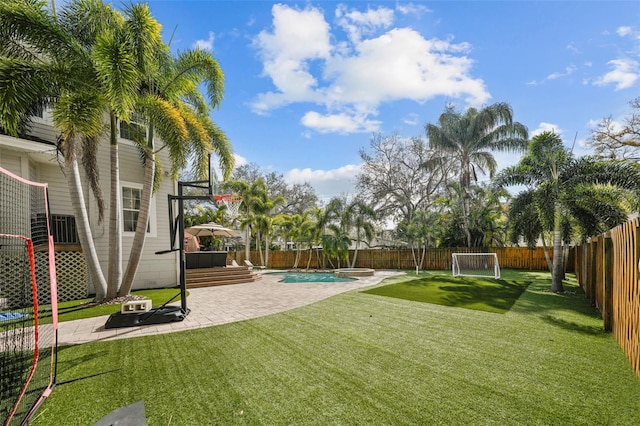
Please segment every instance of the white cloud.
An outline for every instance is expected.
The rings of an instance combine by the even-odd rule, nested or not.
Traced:
[[[637,61],[629,58],[624,59],[617,59],[609,61],[608,63],[613,69],[613,70],[596,79],[593,85],[600,86],[605,86],[611,84],[615,84],[615,89],[616,91],[632,87],[640,77],[640,67]]]
[[[610,120],[611,130],[615,132],[621,132],[624,128],[625,126],[623,122],[624,118],[620,119],[612,119]],[[598,126],[602,121],[602,119],[591,119],[590,121],[589,119],[587,126],[591,129],[596,129]]]
[[[420,119],[419,115],[415,113],[410,113],[403,119],[403,123],[414,126],[418,124]]]
[[[558,125],[550,123],[545,122],[541,122],[535,130],[533,130],[530,134],[530,138],[531,138],[540,134],[546,131],[553,132],[560,136],[562,136],[563,131]]]
[[[566,47],[566,49],[572,52],[577,54],[581,52],[580,51],[575,45],[573,42],[570,42]]]
[[[573,65],[566,67],[564,72],[557,72],[553,73],[548,76],[547,77],[548,80],[552,80],[568,76],[572,74],[576,71],[577,68]]]
[[[281,4],[275,4],[272,9],[274,32],[261,31],[253,42],[263,62],[263,75],[270,77],[277,91],[260,94],[252,104],[252,109],[257,113],[265,114],[271,109],[280,107],[293,102],[313,101],[317,99],[317,81],[309,69],[312,61],[328,57],[331,49],[329,27],[320,10],[308,6],[303,10],[297,10]]]
[[[576,65],[567,66],[563,72],[554,72],[550,74],[541,81],[532,80],[524,84],[535,86],[542,84],[546,81],[551,80],[555,80],[564,77],[566,77],[574,73],[577,69]]]
[[[619,36],[624,37],[633,34],[632,28],[628,26],[620,26],[616,31],[616,32]]]
[[[420,16],[424,13],[429,13],[432,11],[427,7],[420,4],[416,4],[409,2],[410,3],[400,4],[401,3],[396,4],[396,10],[403,15],[407,15]]]
[[[467,103],[478,106],[486,103],[490,97],[482,80],[472,78],[469,74],[473,61],[465,56],[454,56],[451,52],[462,47],[445,40],[434,39],[428,40],[414,30],[406,28],[396,28],[376,38],[364,40],[356,46],[356,53],[350,56],[334,56],[326,65],[325,74],[332,82],[327,92],[327,97],[331,102],[350,103],[356,104],[361,103],[375,107],[381,103],[403,99],[424,102],[437,96],[445,96],[455,98],[464,98]]]
[[[439,96],[463,99],[470,105],[479,106],[486,103],[491,97],[483,80],[472,77],[471,71],[474,61],[467,56],[471,46],[467,43],[454,43],[452,39],[426,39],[419,33],[409,28],[390,28],[393,22],[393,10],[383,7],[362,12],[339,5],[336,10],[337,24],[349,34],[349,42],[333,42],[337,37],[327,23],[321,10],[309,5],[302,10],[280,4],[272,7],[273,29],[259,32],[253,43],[263,61],[263,74],[270,79],[275,87],[273,91],[258,94],[251,105],[254,112],[260,114],[294,103],[313,103],[327,109],[323,112],[308,112],[301,119],[302,124],[317,131],[343,133],[368,132],[379,127],[381,123],[368,117],[377,115],[379,104],[399,100],[409,100],[422,103]]]
[[[323,115],[314,111],[309,111],[304,115],[300,121],[304,126],[322,133],[340,133],[347,134],[352,133],[377,132],[380,128],[381,122],[376,120],[368,120],[365,115],[352,115],[345,113]]]
[[[233,155],[235,159],[235,167],[239,167],[248,164],[248,160],[244,157],[236,153],[233,154]]]
[[[321,200],[327,202],[333,197],[343,195],[353,195],[355,192],[355,179],[360,170],[360,165],[347,165],[336,169],[328,170],[313,170],[309,168],[301,169],[292,169],[284,174],[285,180],[289,184],[298,183],[309,183],[315,190]]]
[[[394,16],[393,10],[385,7],[379,7],[377,10],[369,9],[365,12],[361,12],[353,9],[349,11],[346,5],[342,4],[337,6],[335,14],[337,22],[348,35],[352,43],[358,43],[363,35],[370,35],[375,34],[376,30],[388,28],[393,22]]]
[[[209,32],[209,35],[207,40],[198,40],[194,43],[194,47],[200,49],[209,51],[213,51],[213,46],[215,38],[215,34],[213,32]]]

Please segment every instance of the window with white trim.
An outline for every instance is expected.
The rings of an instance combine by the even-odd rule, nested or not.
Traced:
[[[134,233],[136,227],[141,206],[142,186],[138,184],[124,183],[121,188],[122,202],[123,230],[125,234],[130,233]],[[150,236],[156,236],[155,205],[155,201],[152,197],[151,202],[148,225],[147,226],[147,234]]]
[[[119,128],[120,138],[124,139],[133,140],[137,137],[142,138],[146,137],[147,132],[147,128],[144,124],[144,119],[142,115],[138,113],[133,113],[130,118],[129,122],[121,121],[119,123]]]
[[[36,107],[31,116],[31,119],[35,122],[47,124],[51,124],[52,120],[51,114],[49,108],[48,108],[41,104],[36,106]]]
[[[42,104],[38,104],[34,112],[33,117],[44,119],[44,107]]]

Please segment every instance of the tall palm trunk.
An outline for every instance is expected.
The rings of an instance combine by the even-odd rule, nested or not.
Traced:
[[[470,248],[472,247],[472,239],[470,229],[470,223],[469,219],[470,213],[470,197],[467,190],[465,189],[463,209],[463,216],[464,230],[466,237],[467,243],[467,247]]]
[[[65,158],[65,165],[67,182],[72,206],[74,213],[78,235],[87,267],[87,270],[94,288],[96,301],[101,301],[105,299],[107,290],[107,283],[104,277],[97,254],[90,227],[86,205],[84,200],[80,175],[76,156],[72,154],[69,158]]]
[[[309,270],[310,268],[311,258],[312,260],[313,254],[313,249],[312,244],[309,248],[309,251],[307,265],[306,269]]]
[[[293,268],[295,269],[298,268],[299,260],[300,262],[301,252],[299,248],[300,247],[296,247],[296,251]]]
[[[149,124],[149,142],[145,151],[144,175],[140,209],[128,262],[121,286],[118,292],[119,297],[130,293],[140,261],[145,244],[149,219],[155,169],[155,161],[153,147],[153,123]]]
[[[119,173],[119,157],[116,130],[117,119],[114,112],[111,112],[110,117],[111,132],[110,137],[110,201],[109,224],[109,248],[108,271],[107,299],[111,299],[116,297],[122,278],[122,254],[121,207],[121,203],[119,195],[120,188]]]
[[[245,260],[249,260],[250,262],[250,244],[251,234],[250,225],[245,226]]]
[[[261,265],[264,265],[264,257],[261,245],[262,238],[261,237],[261,231],[258,229],[256,232],[256,246],[259,254],[260,260]]]
[[[415,245],[413,241],[412,240],[411,247],[412,258],[414,262],[414,266],[415,265],[417,269],[418,267],[418,262],[415,251]]]
[[[470,248],[472,244],[469,219],[470,213],[470,193],[471,179],[470,160],[466,159],[463,166],[464,170],[462,176],[462,180],[461,184],[463,192],[463,221],[464,231],[466,236],[467,242],[467,247]]]
[[[553,259],[552,282],[551,292],[564,292],[564,288],[562,282],[563,274],[562,236],[561,229],[561,209],[559,203],[556,203],[554,221]]]
[[[553,271],[553,262],[549,255],[549,251],[546,242],[544,235],[544,232],[541,232],[540,237],[540,238],[542,242],[543,250],[545,257],[546,262],[550,273],[554,272]]]
[[[356,240],[354,252],[352,262],[349,261],[348,256],[347,259],[347,266],[350,268],[355,268],[358,253],[360,238],[360,230],[358,229],[356,233]]]

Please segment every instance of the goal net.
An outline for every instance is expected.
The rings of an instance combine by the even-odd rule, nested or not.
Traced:
[[[51,390],[55,382],[57,335],[57,294],[53,239],[51,235],[46,184],[30,182],[0,168],[0,423],[4,425],[24,425]]]
[[[489,277],[500,279],[500,269],[497,254],[493,253],[452,253],[452,270],[453,276]]]

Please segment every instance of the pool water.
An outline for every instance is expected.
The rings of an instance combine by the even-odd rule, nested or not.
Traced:
[[[279,282],[288,283],[330,283],[351,282],[356,280],[351,278],[336,277],[333,273],[283,273],[283,279]]]

